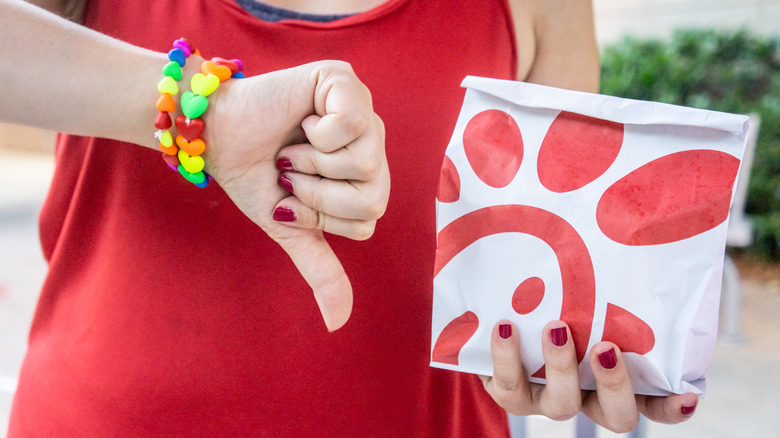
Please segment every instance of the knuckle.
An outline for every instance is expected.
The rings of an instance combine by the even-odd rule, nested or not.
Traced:
[[[579,370],[577,362],[568,361],[564,362],[548,361],[545,365],[548,371],[547,370],[548,375],[556,374],[559,375],[570,375],[579,374]]]
[[[295,170],[302,171],[308,170],[314,174],[320,174],[322,171],[323,162],[322,164],[319,154],[315,153],[310,153],[304,154],[299,158],[298,168]]]
[[[628,433],[632,431],[637,427],[639,423],[639,419],[638,415],[628,418],[624,418],[612,420],[605,426],[612,432],[621,434]]]
[[[375,229],[376,221],[363,221],[356,227],[353,238],[354,240],[363,241],[369,239],[374,233]]]
[[[607,381],[601,383],[602,386],[606,391],[614,393],[630,392],[633,393],[633,390],[631,386],[630,380],[626,376],[626,378],[617,379],[613,380],[611,379]]]
[[[556,421],[565,421],[575,417],[578,413],[581,407],[577,404],[571,403],[560,403],[556,405],[554,410],[550,412],[545,412],[545,415],[549,418]]]
[[[325,210],[326,197],[327,193],[327,185],[324,178],[320,178],[316,184],[312,184],[309,190],[306,194],[296,189],[295,195],[311,208],[319,212]],[[303,198],[305,195],[305,201]]]
[[[334,70],[342,71],[347,73],[354,74],[354,71],[352,66],[349,62],[341,60],[329,60],[331,61],[327,61],[332,65]]]
[[[365,213],[368,220],[377,220],[383,216],[386,210],[386,200],[382,199],[377,199],[367,204]]]
[[[522,401],[522,399],[516,396],[508,397],[510,396],[504,396],[499,398],[493,397],[496,404],[510,414],[518,416],[525,416],[537,413],[533,408]]]
[[[386,211],[389,195],[378,189],[364,184],[353,184],[359,195],[357,205],[357,213],[362,220],[373,221],[380,219]]]
[[[518,380],[502,380],[500,381],[496,381],[496,385],[500,392],[501,393],[508,397],[509,395],[518,391],[520,387]]]
[[[498,406],[508,411],[514,406],[514,398],[508,393],[502,390],[499,389],[492,391],[491,396]]]
[[[372,181],[378,174],[381,167],[381,160],[376,159],[376,156],[369,153],[365,153],[357,159],[353,169],[355,173],[355,179],[363,181]]]
[[[322,211],[317,211],[316,214],[316,221],[315,228],[319,230],[326,230],[326,228],[328,224],[327,219],[327,215],[321,212]]]
[[[367,129],[368,121],[363,112],[359,111],[346,111],[338,114],[338,119],[344,130],[352,136],[357,137]]]

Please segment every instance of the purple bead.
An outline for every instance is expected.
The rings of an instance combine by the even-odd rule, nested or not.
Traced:
[[[234,63],[235,63],[238,68],[239,72],[243,70],[243,62],[239,59],[231,59],[230,61]]]
[[[173,42],[173,47],[181,49],[184,53],[186,58],[190,56],[192,52],[190,44],[186,41],[182,39],[178,39]]]

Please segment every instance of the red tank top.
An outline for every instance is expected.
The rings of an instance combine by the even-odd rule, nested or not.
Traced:
[[[194,41],[205,56],[242,57],[248,76],[323,59],[347,60],[372,92],[375,109],[385,122],[392,189],[388,211],[366,243],[328,236],[352,282],[355,296],[352,319],[338,332],[328,334],[309,289],[283,251],[237,210],[217,184],[198,190],[163,165],[158,152],[104,139],[60,136],[54,181],[40,218],[42,247],[51,267],[37,307],[11,416],[9,436],[143,436],[470,437],[507,435],[506,415],[486,394],[476,376],[429,368],[430,328],[435,232],[434,203],[440,164],[464,95],[459,83],[468,74],[513,79],[516,65],[511,21],[505,1],[470,0],[454,1],[391,0],[372,10],[330,23],[291,21],[264,23],[230,0],[192,1],[171,0],[89,1],[85,21],[88,27],[146,48],[167,52],[173,39],[184,36]]]

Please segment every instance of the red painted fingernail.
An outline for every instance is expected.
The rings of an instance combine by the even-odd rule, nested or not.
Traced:
[[[279,178],[278,179],[278,184],[287,191],[291,193],[291,194],[294,193],[292,180],[285,174],[281,174]]]
[[[559,347],[564,345],[567,343],[568,337],[566,327],[555,328],[550,330],[550,336],[551,340],[554,345]]]
[[[273,213],[273,220],[281,222],[293,222],[297,219],[295,211],[289,208],[285,207],[276,207]]]
[[[681,414],[684,416],[692,416],[696,408],[696,404],[692,406],[682,406],[681,409]]]
[[[285,157],[281,157],[276,160],[276,168],[281,171],[294,171],[294,169],[290,159]]]
[[[613,369],[617,364],[617,357],[614,348],[608,350],[599,354],[598,355],[598,359],[602,367],[606,369]]]
[[[510,324],[500,324],[499,327],[499,335],[502,339],[506,339],[510,337],[511,337],[512,332],[512,328]]]

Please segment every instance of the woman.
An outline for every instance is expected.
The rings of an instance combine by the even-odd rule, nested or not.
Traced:
[[[250,0],[37,2],[53,11],[75,12],[77,20],[115,41],[9,0],[1,0],[5,13],[1,23],[3,59],[21,60],[24,74],[4,67],[1,77],[13,79],[1,119],[89,136],[61,135],[57,147],[57,169],[41,218],[42,245],[50,267],[36,314],[13,408],[8,436],[426,436],[506,436],[506,412],[569,418],[581,408],[596,421],[618,432],[632,429],[641,410],[656,421],[683,422],[697,401],[692,394],[661,398],[635,397],[618,349],[611,367],[602,366],[598,355],[615,347],[607,342],[595,345],[590,353],[600,390],[582,396],[580,392],[571,341],[557,346],[545,336],[548,386],[528,385],[519,361],[515,328],[493,337],[494,377],[483,378],[429,368],[432,267],[435,245],[434,202],[440,162],[464,95],[458,83],[468,74],[526,81],[596,92],[598,68],[589,2],[499,1],[428,2],[412,0],[254,2]],[[205,57],[242,58],[246,79],[225,81],[210,98],[205,115],[206,170],[217,182],[200,191],[167,168],[154,148],[155,89],[173,39],[186,36]],[[196,53],[186,63],[181,85],[197,72],[201,60]],[[558,320],[547,329],[566,327]]]

